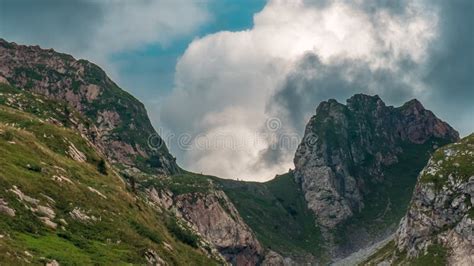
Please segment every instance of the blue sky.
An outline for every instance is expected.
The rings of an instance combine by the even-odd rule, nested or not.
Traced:
[[[112,55],[110,61],[118,66],[118,75],[120,80],[120,84],[141,100],[147,102],[151,95],[155,99],[168,93],[172,90],[173,86],[176,62],[186,49],[188,45],[193,39],[201,37],[211,33],[222,31],[239,31],[251,28],[253,23],[253,15],[264,7],[266,0],[241,0],[237,1],[229,0],[225,0],[219,1],[215,0],[208,3],[207,7],[211,15],[210,20],[199,28],[192,35],[184,36],[165,45],[159,44],[151,44],[141,49],[116,53]]]

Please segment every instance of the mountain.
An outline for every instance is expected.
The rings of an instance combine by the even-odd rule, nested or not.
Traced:
[[[474,137],[474,133],[458,142],[446,146],[437,150],[433,155],[426,166],[420,174],[408,211],[402,220],[393,240],[367,260],[365,264],[375,265],[381,263],[393,265],[474,265],[474,259]]]
[[[437,147],[458,140],[458,133],[446,123],[438,119],[432,112],[427,110],[416,100],[412,100],[397,108],[387,105],[377,96],[358,94],[347,100],[346,105],[330,100],[321,103],[307,125],[303,139],[296,152],[294,160],[295,166],[294,175],[303,192],[309,209],[313,211],[334,256],[344,256],[391,232],[405,212],[411,194],[416,181],[416,176],[426,163],[431,152]]]
[[[231,200],[241,215],[244,221],[249,225],[264,248],[276,252],[286,259],[286,263],[294,262],[298,264],[305,263],[327,263],[331,259],[327,256],[322,244],[324,240],[321,233],[320,227],[314,223],[315,216],[308,208],[301,188],[296,182],[292,172],[285,174],[276,176],[275,178],[264,183],[216,179],[215,181]]]
[[[97,66],[85,60],[76,60],[71,56],[35,46],[25,46],[0,40],[0,149],[0,181],[4,190],[0,190],[0,238],[1,262],[18,263],[28,262],[40,263],[81,264],[85,263],[118,264],[125,263],[171,265],[212,265],[227,262],[237,265],[269,264],[283,259],[277,254],[264,249],[223,191],[213,184],[213,178],[187,172],[179,168],[150,123],[143,104],[121,89]]]
[[[144,171],[160,174],[170,174],[177,173],[179,169],[173,157],[169,154],[165,144],[152,127],[143,104],[115,84],[98,66],[85,60],[76,60],[70,55],[58,53],[51,49],[47,50],[42,49],[38,46],[23,46],[0,39],[0,77],[15,87],[44,96],[49,99],[68,103],[68,107],[77,111],[89,120],[91,124],[84,124],[79,121],[70,122],[106,155],[111,162],[117,162],[124,165],[136,167]],[[155,144],[153,148],[147,141],[151,139]],[[69,108],[65,111],[70,112]]]
[[[298,263],[315,262],[323,264],[346,256],[379,240],[384,239],[395,231],[399,221],[405,213],[419,172],[426,164],[430,155],[437,147],[458,140],[458,133],[415,100],[410,101],[399,107],[386,106],[379,97],[359,94],[348,99],[346,105],[330,100],[321,103],[307,125],[304,136],[295,155],[295,169],[266,183],[242,182],[226,180],[219,181],[222,188],[232,201],[246,222],[252,229],[265,248],[271,249]]]
[[[249,227],[243,220],[234,205],[215,182],[218,178],[210,176],[201,175],[188,172],[183,173],[165,178],[142,178],[136,182],[138,188],[143,191],[150,202],[174,213],[188,223],[189,226],[199,235],[210,243],[223,257],[227,261],[234,265],[259,265],[264,261],[268,251],[264,250],[252,231]]]
[[[89,120],[76,111],[65,112],[67,105],[8,85],[3,80],[0,84],[0,188],[0,261],[2,265],[22,265],[27,263],[55,265],[59,264],[70,265],[99,264],[105,265],[126,264],[181,264],[216,265],[221,263],[220,256],[201,251],[198,246],[204,247],[208,244],[199,244],[200,238],[182,221],[172,213],[150,204],[127,184],[114,166],[109,163],[92,142],[82,136],[76,129],[62,126],[67,123],[85,123]]]
[[[72,56],[34,46],[25,46],[0,40],[0,185],[5,189],[0,190],[0,262],[10,264],[34,263],[69,264],[94,264],[213,265],[217,264],[248,265],[272,265],[327,264],[392,234],[406,211],[419,173],[436,148],[458,140],[458,133],[414,99],[398,108],[386,106],[378,96],[354,95],[345,105],[332,100],[322,102],[309,122],[303,139],[295,155],[295,169],[264,183],[237,181],[188,172],[178,166],[161,138],[152,127],[143,104],[121,89],[97,66],[85,60],[75,60]]]

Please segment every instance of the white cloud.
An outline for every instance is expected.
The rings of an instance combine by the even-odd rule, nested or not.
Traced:
[[[92,47],[95,55],[98,51],[109,53],[141,47],[151,43],[159,43],[163,45],[167,45],[172,41],[179,37],[193,33],[200,26],[209,20],[209,15],[203,4],[196,1],[174,0],[160,0],[156,1],[144,0],[133,1],[121,0],[108,0],[104,1],[96,1],[103,6],[104,13],[101,22],[91,37]]]
[[[226,148],[217,150],[193,149],[183,152],[174,143],[169,143],[173,151],[188,169],[224,177],[264,181],[292,167],[292,150],[284,155],[283,163],[271,164],[259,164],[267,146],[273,143],[271,139],[260,141],[258,146],[254,144],[255,135],[268,132],[264,125],[271,115],[266,112],[266,106],[273,95],[304,54],[310,52],[317,54],[324,65],[336,60],[345,59],[356,60],[374,69],[385,68],[389,71],[397,71],[398,61],[408,58],[415,63],[423,63],[427,46],[436,35],[436,13],[424,11],[422,6],[414,3],[407,7],[403,14],[395,14],[383,9],[369,13],[358,4],[350,4],[345,1],[333,1],[325,6],[309,5],[303,1],[276,0],[269,2],[263,10],[254,16],[254,27],[249,30],[237,32],[220,32],[206,36],[191,43],[176,66],[176,88],[164,105],[161,116],[162,123],[177,134],[184,133],[193,135],[202,134],[210,137],[223,134],[237,142],[243,138],[247,140],[236,149]],[[346,79],[354,78],[349,72]],[[410,76],[399,78],[411,80]]]
[[[103,1],[91,0],[101,4],[104,11],[101,21],[97,26],[95,31],[90,36],[91,44],[86,50],[73,53],[82,57],[90,58],[100,65],[104,65],[109,71],[111,76],[117,79],[120,79],[116,73],[117,70],[114,65],[110,63],[109,56],[115,53],[146,47],[148,45],[158,43],[163,46],[168,46],[175,40],[181,37],[193,34],[198,28],[210,20],[210,15],[202,2],[181,0],[158,0],[154,1],[146,0],[129,1],[125,0],[109,0]]]
[[[78,58],[83,58],[93,61],[106,69],[113,77],[117,78],[114,66],[110,57],[115,54],[158,44],[168,46],[178,39],[187,36],[192,36],[201,26],[210,21],[211,15],[208,10],[207,1],[168,0],[82,0],[72,1],[50,0],[45,3],[33,0],[3,2],[0,11],[1,22],[0,27],[0,35],[9,40],[27,44],[38,44],[44,47],[52,47],[59,51],[71,54]]]

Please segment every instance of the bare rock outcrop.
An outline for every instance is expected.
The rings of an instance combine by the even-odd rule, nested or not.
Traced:
[[[420,264],[427,265],[431,264],[436,265],[474,265],[474,133],[458,142],[439,149],[434,153],[426,166],[420,174],[408,211],[401,221],[393,242],[371,256],[364,264],[369,265],[416,265]]]
[[[245,223],[234,206],[228,198],[225,193],[219,190],[202,193],[198,192],[175,195],[168,191],[162,191],[158,192],[155,188],[148,191],[150,198],[153,202],[169,209],[174,208],[176,213],[190,224],[194,230],[215,247],[224,258],[230,263],[234,265],[258,265],[263,259],[264,255],[264,251],[261,245],[249,227]]]
[[[321,103],[307,125],[303,139],[296,152],[294,160],[295,165],[294,176],[302,188],[309,209],[315,213],[317,222],[322,228],[329,245],[333,245],[333,231],[350,218],[362,213],[367,206],[369,195],[378,195],[372,196],[387,206],[380,207],[380,220],[394,209],[390,204],[390,198],[383,198],[392,189],[394,180],[386,180],[385,169],[397,164],[411,152],[405,148],[415,146],[416,153],[429,159],[429,153],[437,146],[453,142],[459,139],[458,133],[446,123],[437,118],[431,111],[427,110],[416,100],[412,100],[397,108],[387,105],[377,96],[358,94],[350,98],[345,106],[333,99]],[[332,256],[343,256],[372,244],[391,234],[397,228],[394,220],[392,227],[380,231],[379,235],[369,235],[368,230],[363,231],[358,228],[353,229],[354,236],[348,235],[355,241],[345,242],[345,249]],[[422,168],[426,161],[421,161],[409,166],[410,162],[404,162],[413,173],[409,185],[414,187],[416,180],[416,170]]]
[[[81,209],[82,208],[75,207],[69,214],[73,219],[84,222],[92,221],[96,221],[97,219],[96,217],[87,215],[86,212]]]
[[[321,225],[332,228],[352,215],[364,206],[363,198],[364,192],[362,177],[367,176],[376,179],[383,178],[383,167],[396,163],[398,155],[404,151],[400,146],[401,142],[423,143],[433,138],[439,138],[450,142],[458,139],[458,133],[447,124],[438,119],[417,101],[413,100],[399,108],[387,107],[378,96],[369,96],[360,94],[354,96],[347,101],[347,106],[332,100],[321,103],[317,109],[316,115],[312,117],[306,128],[305,135],[295,155],[295,176],[302,186],[309,208],[315,212]]]
[[[0,199],[0,213],[3,213],[9,216],[14,217],[16,213],[16,211],[12,208],[9,207],[7,202],[1,198]]]
[[[260,264],[263,266],[286,266],[299,265],[293,261],[289,258],[285,258],[279,254],[271,250],[269,250],[266,254],[264,259],[262,263]]]
[[[157,252],[151,249],[148,249],[145,253],[145,258],[147,261],[148,265],[157,266],[162,266],[169,265],[161,258],[160,258]]]
[[[450,251],[448,261],[450,265],[474,265],[474,138],[474,134],[456,143],[448,146],[437,151],[421,173],[408,212],[402,221],[396,235],[396,245],[399,251],[406,251],[409,258],[422,255],[432,245],[441,245]]]
[[[89,120],[87,125],[71,121],[74,127],[78,129],[108,157],[110,161],[137,167],[145,171],[162,174],[172,174],[180,171],[174,159],[169,153],[163,141],[155,131],[150,122],[143,104],[119,87],[108,77],[104,71],[94,64],[85,60],[76,60],[72,56],[56,52],[51,49],[42,49],[38,46],[29,46],[19,45],[0,39],[0,72],[1,82],[41,95],[53,100],[64,101]],[[151,137],[154,141],[153,145],[147,142]]]

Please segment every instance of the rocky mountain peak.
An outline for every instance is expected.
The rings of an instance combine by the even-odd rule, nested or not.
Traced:
[[[365,110],[369,108],[373,108],[373,106],[378,106],[385,107],[385,104],[378,95],[370,96],[372,95],[360,94],[355,94],[347,100],[347,107],[352,110]]]
[[[343,111],[344,107],[344,105],[338,102],[334,99],[329,99],[328,101],[324,101],[319,104],[316,110],[316,113],[319,114],[326,116],[333,116],[333,117],[337,116]]]
[[[442,138],[447,137],[451,139],[459,139],[459,134],[446,123],[437,118],[432,112],[424,108],[418,100],[414,99],[397,108],[402,116],[402,122],[404,125],[399,125],[399,133],[403,138],[407,138],[412,142],[420,144],[432,137]]]
[[[413,99],[403,104],[402,108],[410,109],[415,110],[419,110],[417,111],[424,110],[425,110],[424,106],[416,99]]]
[[[347,105],[341,104],[334,100],[323,102],[317,108],[316,115],[311,118],[306,128],[304,137],[295,154],[295,178],[301,184],[308,206],[316,215],[318,224],[325,228],[332,229],[337,227],[354,215],[364,212],[369,196],[374,193],[385,194],[384,189],[390,190],[392,181],[388,181],[386,175],[386,169],[400,163],[411,164],[403,160],[412,148],[420,154],[419,158],[427,158],[427,154],[436,146],[455,141],[459,138],[457,132],[447,124],[435,117],[432,112],[425,110],[418,101],[411,101],[398,108],[386,106],[379,96],[373,96],[358,94],[347,100]],[[416,173],[407,179],[408,191],[415,185]],[[427,161],[421,160],[416,165],[412,165],[407,169],[420,169]],[[399,177],[392,176],[395,180]]]
[[[165,145],[152,126],[146,112],[144,105],[131,95],[124,91],[106,75],[104,71],[96,65],[86,60],[76,60],[72,56],[56,52],[52,49],[42,49],[38,46],[28,46],[11,43],[0,39],[0,77],[15,87],[45,96],[49,99],[63,101],[76,110],[89,120],[91,125],[72,124],[85,135],[113,162],[135,167],[148,172],[166,174],[176,173],[179,169],[174,159],[169,153]],[[148,141],[151,137],[154,142],[152,146]]]

